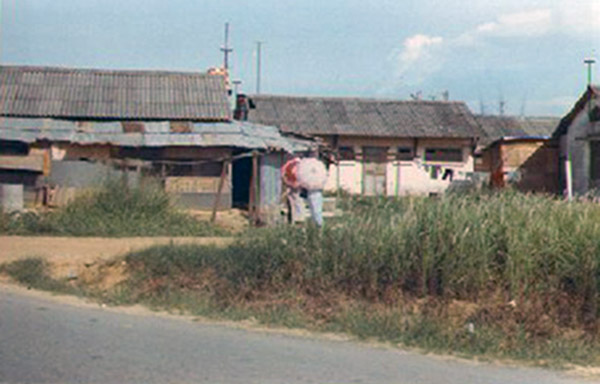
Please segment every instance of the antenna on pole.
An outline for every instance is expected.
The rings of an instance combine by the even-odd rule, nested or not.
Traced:
[[[242,83],[242,81],[240,80],[233,80],[232,82],[234,86],[234,94],[237,98],[237,96],[239,92],[239,87]]]
[[[503,91],[501,86],[499,86],[499,97],[498,101],[499,105],[498,113],[500,117],[504,116],[505,112],[506,102],[505,100]]]
[[[591,86],[592,84],[592,69],[593,63],[594,65],[596,61],[595,59],[590,57],[585,59],[584,62],[587,66],[587,76],[588,86]]]
[[[227,22],[226,21],[225,26],[224,45],[222,46],[220,50],[224,53],[224,62],[223,66],[225,70],[228,70],[229,66],[228,60],[229,58],[229,54],[234,51],[233,50],[233,49],[229,47],[229,23]]]
[[[257,49],[257,63],[256,67],[257,71],[256,78],[256,94],[260,94],[260,90],[261,72],[261,47],[264,42],[260,41],[256,41]]]

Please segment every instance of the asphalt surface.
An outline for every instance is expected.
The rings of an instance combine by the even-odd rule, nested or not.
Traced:
[[[90,305],[75,305],[56,299],[0,287],[0,382],[5,383],[281,383],[366,383],[447,384],[539,383],[558,384],[589,383],[593,381],[558,372],[532,368],[519,368],[436,357],[353,342],[241,329],[224,325],[200,323],[174,317],[132,313]]]

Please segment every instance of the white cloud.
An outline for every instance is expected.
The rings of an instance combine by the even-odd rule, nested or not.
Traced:
[[[480,45],[484,43],[486,38],[492,37],[539,36],[547,32],[552,25],[552,13],[548,8],[530,11],[510,14],[500,16],[495,21],[481,24],[472,30],[466,32],[454,38],[446,39],[440,36],[429,36],[422,34],[416,34],[404,40],[401,50],[392,52],[392,58],[395,63],[395,79],[402,79],[403,83],[414,85],[422,82],[429,76],[441,69],[446,58],[455,47]]]
[[[391,58],[395,69],[393,82],[405,85],[418,85],[435,73],[441,70],[445,62],[455,59],[457,55],[474,54],[476,59],[481,58],[483,53],[501,46],[510,46],[517,38],[521,43],[528,39],[550,38],[551,35],[568,35],[579,40],[591,38],[596,46],[600,43],[600,0],[555,0],[545,3],[543,8],[536,8],[518,12],[500,14],[494,19],[479,24],[454,37],[430,36],[423,34],[416,34],[405,39],[402,45],[391,53]],[[491,38],[495,40],[491,45]]]
[[[392,57],[396,64],[396,72],[395,76],[398,78],[403,78],[410,83],[420,83],[429,75],[435,72],[441,67],[441,63],[436,60],[435,50],[442,46],[444,39],[441,37],[418,34],[408,38],[404,41],[402,50],[393,52]]]
[[[420,34],[407,38],[404,42],[404,51],[400,54],[400,59],[402,62],[409,63],[415,62],[425,54],[427,54],[427,48],[431,46],[441,44],[444,40],[440,37],[432,37]]]

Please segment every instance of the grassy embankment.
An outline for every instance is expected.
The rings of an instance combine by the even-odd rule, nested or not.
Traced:
[[[320,230],[311,226],[256,229],[244,234],[230,247],[170,246],[153,248],[125,256],[129,279],[107,292],[87,291],[91,295],[113,303],[143,303],[155,307],[220,318],[241,319],[254,318],[263,323],[346,333],[430,350],[534,361],[543,364],[577,363],[600,365],[600,347],[598,340],[598,304],[600,244],[600,206],[589,203],[568,203],[538,196],[527,196],[510,192],[498,195],[447,196],[438,199],[406,198],[395,200],[348,200],[345,204],[346,215]],[[12,265],[3,268],[18,279],[26,271]]]
[[[150,181],[137,188],[130,188],[120,182],[110,180],[100,188],[79,196],[65,207],[45,212],[28,212],[21,214],[12,214],[0,213],[0,234],[14,235],[87,236],[114,237],[149,236],[217,236],[226,234],[226,231],[206,222],[202,222],[176,209],[167,194],[154,183]]]

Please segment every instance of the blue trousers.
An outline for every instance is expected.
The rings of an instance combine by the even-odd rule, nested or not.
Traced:
[[[322,190],[308,190],[307,193],[307,198],[309,205],[311,216],[316,225],[320,227],[323,225],[323,195]]]

